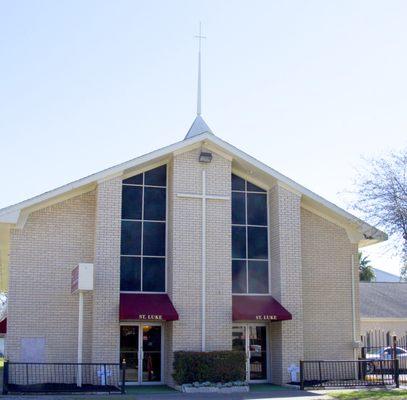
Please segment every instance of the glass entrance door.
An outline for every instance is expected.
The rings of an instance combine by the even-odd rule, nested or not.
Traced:
[[[136,324],[134,325],[125,325],[120,327],[120,360],[126,359],[126,381],[130,383],[140,384],[157,383],[161,383],[162,370],[161,366],[162,362],[161,352],[162,348],[162,327],[158,325]]]
[[[246,380],[256,382],[267,381],[267,329],[265,325],[260,325],[244,324],[246,325],[233,326],[232,331],[232,346],[233,350],[244,351],[246,355]]]
[[[142,382],[161,382],[161,326],[142,325],[143,332],[142,345],[142,365]]]
[[[139,357],[138,353],[139,347],[139,326],[120,326],[120,361],[126,360],[126,381],[134,382],[138,382],[139,370]]]

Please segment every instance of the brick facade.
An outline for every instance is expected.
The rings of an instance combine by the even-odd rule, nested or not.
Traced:
[[[93,191],[32,213],[29,217],[23,229],[12,229],[11,240],[8,321],[8,330],[6,340],[7,355],[11,361],[24,361],[24,356],[21,352],[21,343],[24,338],[45,338],[45,362],[76,362],[77,357],[78,296],[70,294],[70,283],[71,271],[78,262],[93,262],[94,253],[95,205],[96,193]],[[85,294],[84,317],[84,361],[90,362],[92,310],[92,297]]]
[[[357,246],[351,243],[344,229],[309,211],[303,209],[301,213],[301,223],[303,278],[302,286],[303,294],[304,320],[304,359],[336,359],[339,355],[345,360],[353,357],[352,297],[351,286],[352,254],[357,261]],[[356,321],[359,321],[358,270],[356,265],[354,272],[355,276],[356,304]],[[359,324],[354,330],[359,333]]]
[[[76,362],[78,297],[70,294],[70,270],[79,262],[93,262],[95,271],[94,292],[85,296],[85,319],[84,362],[117,362],[119,358],[120,231],[122,177],[117,176],[98,183],[97,189],[32,213],[23,229],[11,230],[9,302],[7,353],[11,360],[21,361],[21,341],[24,337],[45,338],[45,361]],[[291,321],[268,323],[269,345],[269,380],[276,383],[289,381],[287,367],[303,358],[353,358],[353,334],[351,300],[351,257],[357,253],[357,246],[351,243],[344,229],[303,208],[300,195],[275,183],[269,191],[269,233],[271,294],[294,315]],[[206,171],[206,194],[228,196],[229,200],[207,200],[206,213],[206,351],[231,349],[232,341],[231,212],[231,184],[232,160],[214,153],[211,164],[198,163],[200,148],[173,155],[168,164],[167,261],[167,291],[180,317],[178,321],[164,323],[164,382],[171,383],[173,352],[179,350],[201,350],[201,287],[202,199],[179,197],[179,193],[202,194],[202,168]],[[358,292],[356,287],[356,304],[358,304]]]
[[[298,360],[303,359],[304,352],[303,343],[303,329],[302,276],[301,239],[300,196],[276,184],[269,192],[269,211],[271,266],[271,294],[290,311],[293,317],[291,321],[276,322],[271,324],[269,337],[271,350],[272,370],[271,378],[274,383],[281,383],[289,380],[287,369],[291,364],[298,364]]]
[[[118,362],[120,345],[119,338],[119,304],[120,282],[120,269],[119,265],[120,259],[121,215],[121,204],[122,182],[121,176],[99,183],[96,194],[95,244],[94,251],[94,272],[93,309],[92,334],[92,362]]]

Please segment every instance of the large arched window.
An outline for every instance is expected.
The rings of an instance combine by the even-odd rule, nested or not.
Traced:
[[[166,220],[166,165],[162,166],[123,180],[122,193],[121,257],[120,270],[120,291],[165,292]]]
[[[260,294],[269,292],[268,229],[267,192],[254,184],[235,175],[232,175],[232,292],[238,294],[247,293]]]

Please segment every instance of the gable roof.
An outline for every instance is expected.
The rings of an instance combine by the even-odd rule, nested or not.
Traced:
[[[304,187],[287,177],[211,133],[205,132],[191,137],[125,162],[106,169],[55,189],[8,207],[0,209],[0,224],[15,224],[19,227],[23,225],[28,215],[35,210],[42,208],[96,187],[98,182],[142,168],[152,163],[163,162],[173,154],[186,151],[203,145],[210,150],[218,153],[233,160],[233,167],[248,172],[253,179],[266,182],[270,187],[277,184],[302,196],[302,205],[322,216],[344,227],[350,236],[354,236],[354,242],[362,246],[368,245],[387,239],[387,235],[379,230]]]
[[[407,309],[406,305],[407,301],[407,283],[379,282],[360,282],[360,295],[361,317],[364,318],[407,318]]]

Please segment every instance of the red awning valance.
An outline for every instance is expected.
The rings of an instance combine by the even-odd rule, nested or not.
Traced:
[[[0,334],[6,334],[7,332],[7,318],[6,318],[0,322]]]
[[[272,321],[291,320],[292,316],[279,302],[269,295],[237,295],[232,296],[233,312],[233,321]]]
[[[120,320],[123,321],[133,320],[166,321],[173,321],[179,319],[178,314],[167,294],[144,294],[122,293],[120,296]]]

